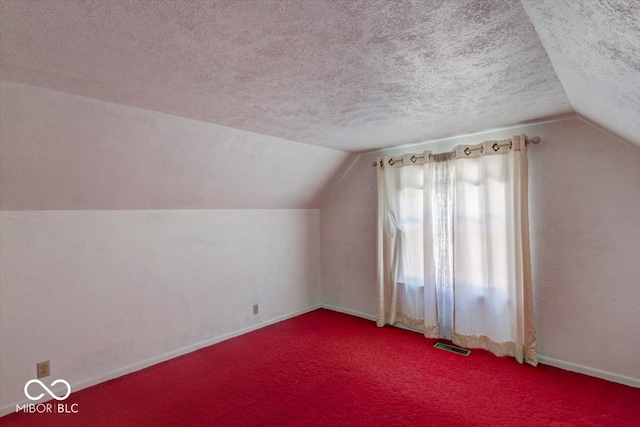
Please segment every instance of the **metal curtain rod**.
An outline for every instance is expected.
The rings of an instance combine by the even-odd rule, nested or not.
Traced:
[[[538,144],[541,142],[541,138],[536,136],[530,139],[527,138],[525,141],[525,145],[534,144]],[[495,143],[492,148],[496,151],[503,146],[507,146],[511,147],[512,144],[510,140],[508,143],[502,144]],[[480,150],[484,149],[482,147],[478,148],[472,148],[468,147],[463,151],[468,155],[474,151]],[[410,160],[413,164],[418,159],[423,159],[425,156],[412,156]],[[378,162],[373,160],[372,165],[374,167],[378,166]],[[390,159],[388,164],[393,165],[396,160]],[[402,162],[402,158],[398,161]]]

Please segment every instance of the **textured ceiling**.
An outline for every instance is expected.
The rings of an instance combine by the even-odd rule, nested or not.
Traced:
[[[0,71],[3,79],[190,118],[285,139],[350,151],[361,151],[494,128],[573,111],[541,41],[519,0],[323,1],[284,0],[280,1],[20,1],[0,1]],[[529,10],[533,16],[548,13],[556,1]],[[589,115],[589,99],[577,104]]]
[[[578,113],[640,146],[640,0],[563,1],[553,0],[523,0],[523,4],[535,27],[573,107]]]

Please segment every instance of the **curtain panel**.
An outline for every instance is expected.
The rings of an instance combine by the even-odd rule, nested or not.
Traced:
[[[378,244],[377,325],[401,323],[422,332],[426,337],[448,339],[463,347],[485,349],[499,356],[511,355],[521,362],[537,365],[537,345],[533,320],[533,308],[529,250],[526,135],[519,135],[505,141],[487,141],[474,146],[459,146],[449,153],[436,154],[429,151],[379,159],[377,164],[378,196]]]

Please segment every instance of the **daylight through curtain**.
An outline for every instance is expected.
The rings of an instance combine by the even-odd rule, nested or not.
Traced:
[[[506,141],[488,141],[476,146],[456,147],[451,153],[435,154],[428,152],[378,159],[378,298],[377,325],[400,323],[421,331],[429,338],[446,338],[463,347],[486,349],[498,355],[510,355],[533,365],[537,364],[536,340],[533,322],[528,230],[526,137],[522,135]]]

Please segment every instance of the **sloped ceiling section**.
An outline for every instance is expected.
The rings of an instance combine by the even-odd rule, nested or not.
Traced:
[[[581,115],[640,146],[640,0],[601,0],[595,1],[553,0],[521,0],[550,58],[573,107]]]
[[[184,118],[10,82],[0,82],[0,210],[110,210],[141,209],[228,209],[319,208],[323,192],[348,156],[346,152],[289,141]]]
[[[13,0],[0,2],[0,70],[3,79],[185,117],[285,139],[354,152],[479,131],[573,111],[536,32],[519,0],[311,1],[292,0],[272,1],[52,1]]]

